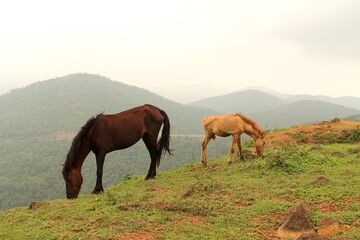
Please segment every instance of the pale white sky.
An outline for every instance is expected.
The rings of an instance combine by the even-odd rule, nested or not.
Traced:
[[[188,0],[171,1],[167,0],[96,1],[64,0],[60,1],[28,0],[0,0],[0,95],[12,89],[25,86],[33,82],[59,77],[73,73],[85,72],[106,76],[113,80],[144,88],[154,92],[158,89],[191,85],[201,85],[209,87],[235,90],[249,86],[265,86],[279,92],[294,94],[301,93],[334,96],[353,96],[360,97],[360,1],[356,0]]]

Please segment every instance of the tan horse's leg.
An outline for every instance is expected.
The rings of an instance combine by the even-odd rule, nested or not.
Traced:
[[[241,140],[241,136],[240,134],[237,140],[237,143],[239,151],[239,158],[242,160],[244,160],[244,158],[242,154]]]
[[[230,159],[228,163],[229,165],[233,163],[232,158],[235,148],[235,144],[236,145],[238,140],[236,139],[238,139],[238,135],[234,134],[233,137],[232,143],[230,151]]]
[[[201,160],[202,158],[201,162],[202,162],[204,166],[207,166],[206,148],[206,147],[208,143],[211,139],[208,134],[205,134],[204,141],[203,139],[202,145]]]

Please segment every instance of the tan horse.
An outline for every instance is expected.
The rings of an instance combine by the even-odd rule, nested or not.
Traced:
[[[229,165],[232,163],[232,156],[234,152],[235,144],[237,144],[239,151],[239,157],[244,160],[241,150],[241,134],[244,133],[250,136],[254,139],[256,151],[259,157],[263,155],[265,141],[263,139],[264,133],[261,129],[257,124],[257,123],[241,114],[226,114],[224,115],[220,115],[210,116],[203,119],[203,128],[205,132],[204,139],[202,143],[202,162],[206,167],[207,163],[206,152],[206,147],[209,141],[216,138],[216,136],[225,137],[229,136],[233,136],[232,147],[231,145]]]

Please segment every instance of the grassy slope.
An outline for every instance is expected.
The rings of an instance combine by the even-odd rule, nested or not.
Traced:
[[[118,185],[112,186],[100,195],[82,195],[76,200],[59,200],[34,203],[31,209],[19,208],[0,213],[0,239],[271,239],[275,238],[277,229],[282,223],[290,207],[300,201],[308,203],[312,211],[312,219],[315,225],[318,219],[325,216],[336,219],[342,225],[342,230],[335,235],[334,239],[346,238],[353,239],[360,236],[360,194],[358,188],[360,184],[360,150],[358,144],[335,144],[331,145],[307,145],[301,146],[285,145],[268,149],[266,158],[237,162],[230,166],[227,165],[227,157],[210,160],[210,167],[205,168],[199,163],[186,166],[180,169],[161,173],[156,180],[144,181],[142,177],[134,177]]]

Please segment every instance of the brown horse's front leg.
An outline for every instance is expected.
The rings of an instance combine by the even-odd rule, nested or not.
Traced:
[[[95,187],[93,191],[92,190],[92,194],[98,194],[104,192],[103,186],[102,183],[103,167],[105,156],[105,154],[96,154],[97,172],[97,178]]]

